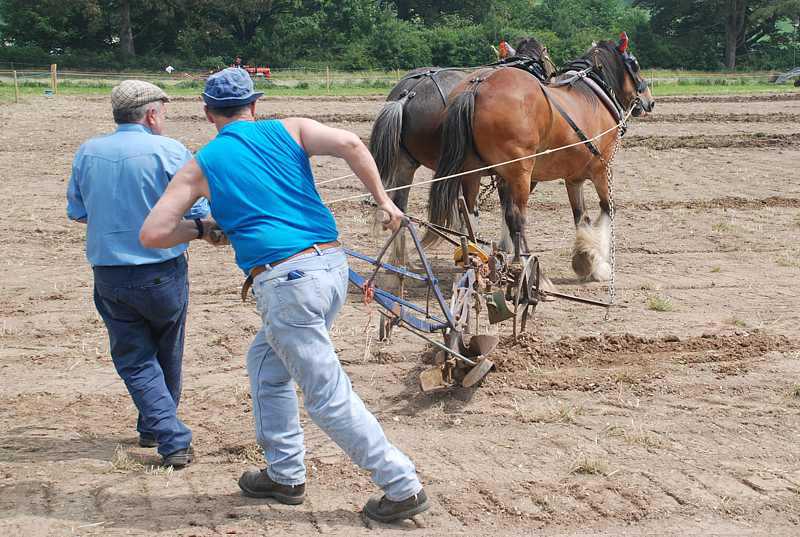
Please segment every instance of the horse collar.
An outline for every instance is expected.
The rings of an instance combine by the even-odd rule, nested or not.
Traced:
[[[547,79],[542,59],[531,58],[530,56],[517,55],[499,61],[489,65],[488,67],[493,67],[497,68],[502,67],[513,67],[524,71],[533,76],[542,83],[545,83]]]

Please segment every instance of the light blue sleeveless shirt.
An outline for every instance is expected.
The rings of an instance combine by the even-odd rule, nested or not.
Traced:
[[[338,232],[334,218],[317,191],[307,155],[279,120],[257,121],[240,120],[229,124],[219,131],[218,136],[199,151],[196,160],[208,181],[211,197],[210,204],[213,217],[228,237],[235,251],[237,264],[247,274],[254,267],[284,259],[317,243],[331,242],[338,238]]]

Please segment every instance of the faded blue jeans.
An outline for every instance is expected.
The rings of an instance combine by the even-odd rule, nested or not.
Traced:
[[[418,493],[422,488],[411,460],[388,441],[380,425],[353,390],[349,379],[340,364],[329,336],[329,329],[346,298],[348,282],[348,266],[346,257],[341,248],[330,248],[318,253],[304,254],[260,274],[254,279],[253,289],[263,324],[249,350],[247,360],[257,438],[269,465],[267,471],[271,479],[286,486],[304,483],[306,478],[304,438],[300,423],[295,383],[301,387],[308,416],[359,466],[371,472],[372,480],[383,489],[389,499],[399,501]],[[286,275],[295,269],[306,274],[298,279],[288,280]]]

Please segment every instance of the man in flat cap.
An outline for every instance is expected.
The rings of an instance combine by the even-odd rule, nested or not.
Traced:
[[[137,426],[140,447],[157,447],[166,466],[182,467],[192,462],[191,431],[177,416],[181,387],[182,358],[189,289],[187,274],[186,242],[158,250],[144,248],[139,241],[139,229],[177,171],[192,158],[192,154],[178,141],[162,136],[168,97],[162,89],[148,82],[127,80],[112,89],[111,99],[114,119],[118,126],[114,133],[89,140],[81,146],[75,156],[67,192],[67,214],[70,219],[87,225],[86,256],[94,274],[94,302],[108,330],[112,359],[139,412]],[[197,229],[196,238],[203,238],[212,222],[202,219],[209,214],[208,201],[200,198],[185,215]]]
[[[191,238],[191,229],[180,217],[201,196],[209,199],[214,218],[230,241],[238,264],[251,283],[263,324],[250,347],[247,358],[257,439],[269,465],[265,470],[245,472],[238,483],[246,496],[274,499],[285,504],[303,504],[305,494],[304,438],[298,411],[296,384],[301,387],[308,416],[358,465],[370,472],[373,480],[385,493],[368,501],[363,512],[370,518],[384,522],[408,518],[429,509],[429,502],[411,460],[388,439],[378,421],[354,391],[347,374],[343,371],[328,332],[347,297],[348,266],[333,216],[318,194],[309,162],[310,155],[330,155],[344,159],[389,217],[386,226],[397,230],[404,216],[384,191],[374,159],[356,134],[302,118],[255,121],[255,105],[261,93],[255,92],[250,76],[242,69],[228,68],[207,78],[204,94],[206,118],[216,126],[219,134],[179,172],[143,225],[140,238],[146,246],[165,248]]]

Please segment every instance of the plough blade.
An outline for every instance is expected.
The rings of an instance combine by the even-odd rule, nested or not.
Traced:
[[[493,335],[473,335],[470,339],[468,344],[462,341],[463,351],[462,351],[464,355],[470,358],[483,356],[489,354],[496,348],[499,343],[499,336]]]
[[[445,382],[443,375],[443,370],[442,366],[436,366],[431,368],[427,369],[420,373],[419,380],[421,390],[425,393],[429,393],[447,389],[449,386]]]
[[[490,360],[483,358],[469,371],[462,381],[462,385],[467,388],[474,386],[484,378],[488,374],[490,370],[494,368],[494,363]]]
[[[499,290],[485,296],[487,307],[487,312],[490,324],[496,324],[511,318],[515,315],[508,306],[503,291]]]

